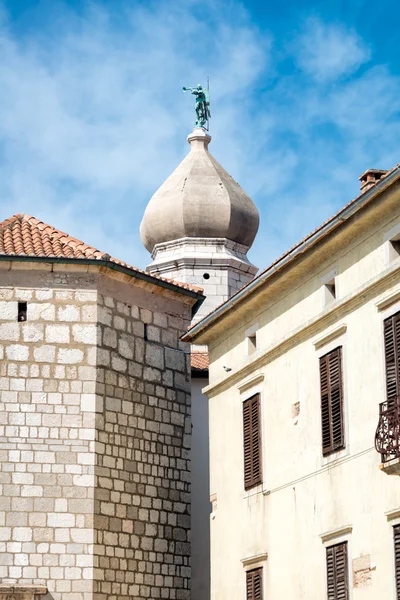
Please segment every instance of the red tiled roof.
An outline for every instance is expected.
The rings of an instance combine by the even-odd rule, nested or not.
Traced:
[[[208,371],[209,365],[209,356],[208,352],[191,352],[191,369],[195,371]]]
[[[32,216],[24,214],[16,214],[0,223],[0,256],[6,256],[67,259],[98,260],[108,261],[126,268],[135,272],[142,273],[154,279],[156,284],[158,279],[198,293],[202,293],[202,288],[149,274],[124,262],[114,258],[107,254],[39,220]]]

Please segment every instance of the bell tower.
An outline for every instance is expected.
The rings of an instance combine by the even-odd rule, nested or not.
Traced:
[[[258,229],[259,221],[258,211],[251,199],[210,153],[208,149],[212,137],[202,128],[196,127],[188,137],[190,152],[152,197],[145,211],[140,230],[142,241],[151,254],[153,260],[147,268],[150,273],[203,287],[206,299],[196,316],[196,320],[200,319],[226,300],[247,283],[253,279],[258,269],[248,261],[247,253],[253,242]]]

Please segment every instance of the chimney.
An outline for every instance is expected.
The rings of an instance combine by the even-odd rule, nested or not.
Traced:
[[[361,184],[360,188],[363,193],[372,187],[385,176],[388,171],[387,170],[367,169],[359,178]]]

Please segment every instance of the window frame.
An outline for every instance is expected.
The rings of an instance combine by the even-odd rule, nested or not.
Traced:
[[[400,321],[400,307],[397,303],[396,309],[389,312],[385,314],[383,314],[382,325],[383,352],[383,359],[384,389],[384,401],[389,401],[388,388],[387,361],[386,342],[386,337],[385,333],[386,325],[385,325],[389,320],[393,320],[396,316]],[[397,356],[397,360],[398,366],[397,365],[398,377],[397,390],[398,394],[396,395],[400,395],[400,351]],[[394,344],[395,349],[397,344]]]
[[[263,452],[262,433],[263,429],[262,408],[262,397],[260,391],[252,390],[252,393],[242,399],[242,430],[243,460],[243,483],[245,492],[249,492],[263,483]],[[251,479],[251,483],[246,484],[246,450],[245,427],[245,406],[252,403],[251,402],[257,399],[258,405],[258,442],[259,464],[259,477],[255,479],[253,475]],[[251,467],[251,471],[253,471],[253,461]],[[250,426],[250,436],[251,434],[251,424]],[[252,462],[252,458],[250,455],[250,459]],[[251,437],[250,439],[250,445],[251,443]]]
[[[345,565],[346,591],[346,598],[340,600],[350,600],[351,587],[349,573],[350,560],[349,557],[350,556],[349,549],[349,544],[347,539],[343,540],[337,540],[332,543],[325,545],[325,560],[326,580],[326,584],[327,600],[336,600],[336,592],[334,598],[329,598],[329,585],[328,562],[328,552],[334,548],[341,546],[345,547]],[[337,579],[336,577],[335,584],[336,584]]]
[[[346,424],[347,420],[346,415],[345,397],[344,390],[345,385],[344,366],[344,345],[336,340],[332,348],[325,348],[318,356],[319,393],[320,403],[320,417],[321,443],[322,455],[324,459],[343,451],[346,450],[347,445],[346,432],[347,429]],[[328,409],[330,416],[330,446],[325,449],[323,431],[323,410],[322,377],[322,368],[323,360],[339,350],[339,367],[340,371],[339,382],[340,407],[341,419],[341,430],[342,442],[340,446],[334,447],[332,425],[332,398],[330,388],[328,396]],[[327,377],[329,377],[329,361],[326,359],[327,369]]]
[[[246,600],[264,600],[264,570],[263,565],[259,566],[253,566],[245,571],[245,596]],[[249,576],[256,573],[260,573],[260,587],[261,593],[260,598],[256,599],[253,594],[249,598],[248,591],[248,580]]]

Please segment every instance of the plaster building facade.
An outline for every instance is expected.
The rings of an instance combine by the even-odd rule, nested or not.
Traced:
[[[387,171],[369,170],[361,176],[361,194],[217,309],[196,324],[183,339],[188,342],[208,346],[210,360],[208,389],[210,418],[211,568],[211,600],[260,600],[270,598],[290,600],[396,600],[400,595],[400,167]]]
[[[31,600],[35,595],[51,600],[190,599],[190,440],[191,436],[190,393],[190,347],[179,340],[204,298],[198,288],[155,277],[116,260],[50,226],[26,215],[16,215],[0,224],[0,599]]]
[[[211,137],[203,128],[195,128],[187,138],[190,145],[190,152],[152,197],[145,211],[141,226],[142,241],[151,254],[152,260],[147,269],[149,273],[202,287],[206,299],[194,317],[192,324],[211,312],[254,278],[258,270],[248,260],[247,253],[255,238],[259,223],[259,214],[251,199],[210,153],[208,149]],[[208,399],[201,391],[208,383],[208,355],[206,345],[192,346],[191,372],[192,376],[192,449],[191,453],[192,491],[192,600],[210,600],[210,558],[209,539],[211,507],[209,481],[209,428]]]

